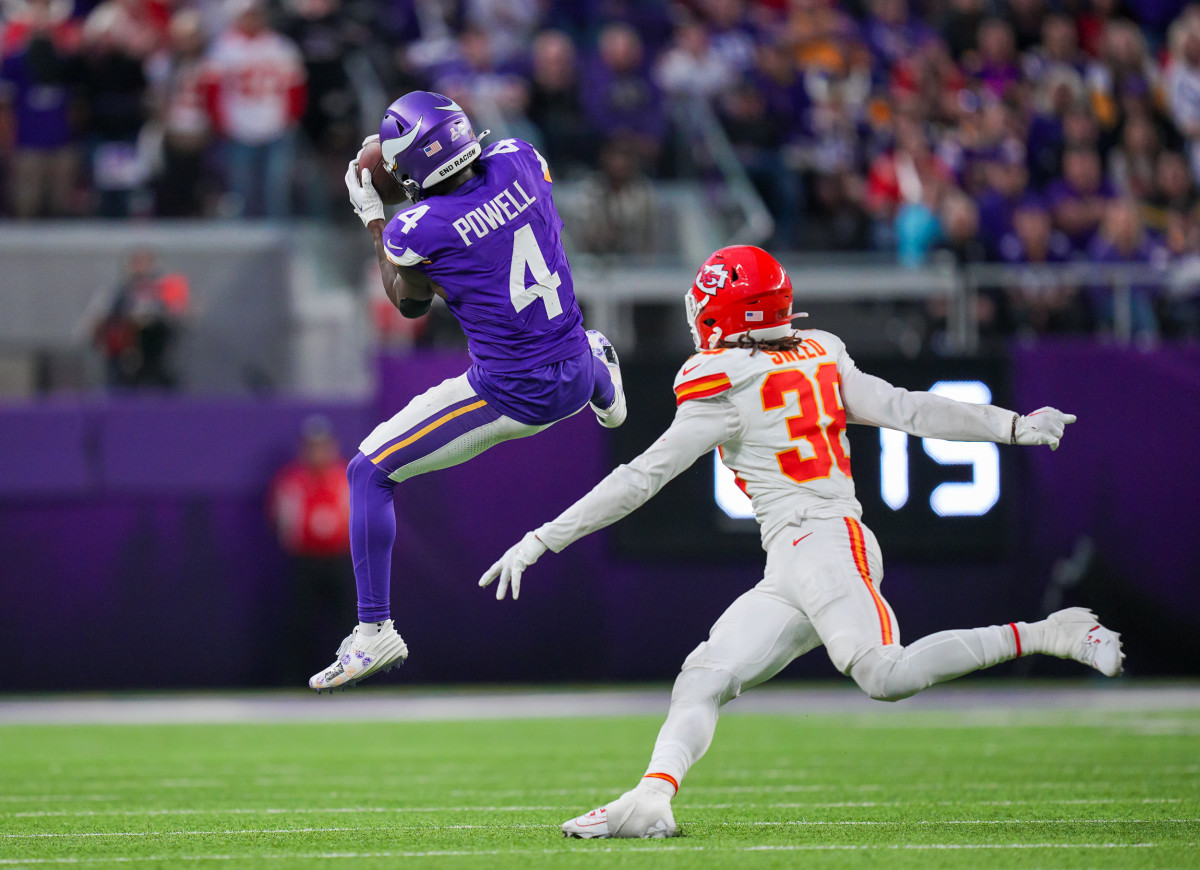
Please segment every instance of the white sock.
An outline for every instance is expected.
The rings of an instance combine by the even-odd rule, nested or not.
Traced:
[[[381,632],[384,622],[360,622],[358,625],[358,635],[364,637],[373,637],[377,635]]]
[[[927,636],[905,648],[905,656],[910,662],[911,669],[929,680],[929,684],[941,682],[976,670],[990,667],[1018,656],[1018,634],[1020,626],[1006,624],[981,628],[948,630]],[[1029,652],[1021,647],[1020,654]]]
[[[1022,646],[1021,655],[1032,653],[1045,653],[1054,654],[1050,647],[1053,634],[1049,631],[1049,624],[1044,620],[1036,622],[1031,623],[1019,622],[1015,623],[1018,630]]]
[[[660,793],[665,795],[669,798],[673,798],[676,793],[676,788],[670,781],[656,776],[644,776],[635,789],[646,792]]]

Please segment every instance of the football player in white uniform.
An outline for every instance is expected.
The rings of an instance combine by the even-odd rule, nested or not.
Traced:
[[[827,332],[792,328],[792,284],[780,264],[760,248],[737,246],[719,249],[702,266],[684,301],[699,353],[686,361],[676,377],[677,414],[664,435],[631,463],[619,467],[559,517],[526,535],[481,577],[481,587],[499,579],[497,598],[518,597],[521,574],[548,549],[557,553],[576,540],[631,513],[698,458],[717,448],[751,499],[767,555],[764,579],[733,602],[683,664],[647,772],[637,787],[608,804],[563,824],[563,835],[581,837],[668,837],[677,832],[670,804],[688,770],[709,747],[721,705],[772,677],[792,660],[823,643],[834,665],[876,700],[899,700],[943,681],[1023,655],[1039,653],[1074,659],[1111,677],[1121,673],[1123,657],[1119,638],[1084,608],[1062,610],[1041,621],[942,631],[902,647],[896,617],[878,589],[884,572],[875,536],[861,523],[844,432],[847,422],[894,428],[918,437],[1056,447],[1073,416],[1048,407],[1024,416],[998,407],[963,403],[929,393],[906,391],[858,370],[839,338]]]

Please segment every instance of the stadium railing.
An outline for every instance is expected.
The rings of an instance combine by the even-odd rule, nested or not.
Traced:
[[[1023,291],[1038,287],[1065,286],[1080,292],[1093,291],[1098,299],[1111,295],[1112,319],[1109,328],[1113,342],[1124,347],[1146,336],[1139,329],[1134,312],[1138,293],[1170,302],[1187,300],[1200,294],[1200,260],[1167,268],[1135,264],[1080,263],[1028,266],[982,264],[903,267],[892,264],[855,264],[846,261],[833,265],[808,258],[780,255],[795,288],[797,310],[803,310],[806,303],[922,302],[939,297],[947,303],[946,351],[955,354],[972,354],[981,349],[977,302],[982,290]],[[630,343],[628,308],[640,304],[678,302],[694,276],[690,266],[668,266],[660,264],[631,264],[627,257],[583,257],[574,269],[577,294],[587,307],[589,317],[599,328],[613,331],[613,340]]]
[[[154,226],[82,222],[7,227],[0,239],[0,394],[21,395],[64,387],[92,387],[100,381],[89,332],[132,249],[154,248],[165,270],[185,272],[192,287],[192,310],[180,362],[188,388],[215,393],[257,388],[332,395],[353,383],[357,393],[369,389],[371,330],[365,301],[374,298],[373,259],[359,232],[306,225],[270,226],[202,222]],[[821,258],[780,255],[796,286],[797,310],[813,307],[812,325],[827,325],[850,342],[878,343],[878,322],[865,323],[856,337],[854,321],[834,324],[828,312],[903,308],[916,319],[935,301],[946,314],[945,353],[972,354],[981,347],[976,301],[982,292],[1066,284],[1097,299],[1112,298],[1111,340],[1120,346],[1141,340],[1133,306],[1150,296],[1160,308],[1182,304],[1199,313],[1200,260],[1163,269],[1139,265],[1085,263],[1055,266],[937,265],[909,269],[864,258]],[[627,353],[660,337],[640,333],[634,316],[640,305],[669,308],[667,323],[687,338],[679,303],[694,276],[695,260],[678,253],[647,257],[571,255],[575,286],[590,325],[603,330]],[[677,211],[694,213],[700,194],[682,189],[667,198]],[[47,368],[46,360],[60,361],[69,374],[40,374],[33,385],[29,370]],[[677,232],[687,236],[691,225],[684,223]]]
[[[724,244],[761,244],[771,236],[775,227],[775,222],[765,202],[755,187],[724,129],[708,101],[698,96],[673,100],[670,109],[675,128],[677,146],[681,153],[680,163],[696,162],[695,169],[702,173],[704,169],[711,168],[719,174],[722,182],[719,191],[721,205],[730,212],[731,221],[724,229]]]
[[[1035,292],[1040,288],[1067,287],[1081,293],[1091,293],[1099,303],[1107,296],[1111,307],[1111,320],[1102,326],[1116,344],[1125,346],[1156,334],[1158,323],[1149,333],[1137,318],[1138,298],[1171,304],[1185,301],[1200,295],[1200,259],[1191,259],[1162,266],[1133,263],[1103,263],[1084,261],[1062,264],[1017,265],[973,264],[960,269],[959,294],[964,306],[973,310],[979,293],[986,289]],[[973,329],[968,318],[968,328],[961,336],[964,340],[958,349],[961,353],[973,353],[979,346],[978,323]]]

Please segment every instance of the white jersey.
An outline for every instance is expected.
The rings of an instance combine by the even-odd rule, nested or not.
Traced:
[[[633,461],[616,469],[581,500],[535,533],[554,552],[632,512],[683,470],[716,447],[751,501],[766,544],[777,529],[811,518],[862,517],[855,494],[845,425],[855,423],[898,429],[916,436],[965,441],[1010,441],[1016,413],[994,406],[969,404],[928,393],[903,390],[858,370],[839,337],[817,329],[796,332],[801,341],[796,350],[776,351],[730,348],[701,352],[686,361],[675,378],[676,419],[660,439]]]
[[[268,30],[252,37],[232,27],[214,42],[207,57],[207,74],[216,78],[219,88],[220,109],[227,134],[236,141],[247,144],[262,144],[280,138],[291,126],[291,91],[305,81],[306,75],[300,51],[289,38]]]

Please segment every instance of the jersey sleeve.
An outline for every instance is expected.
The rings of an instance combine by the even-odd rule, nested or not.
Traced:
[[[676,376],[673,387],[678,408],[691,400],[711,398],[722,394],[732,389],[732,381],[723,364],[726,361],[721,358],[721,351],[715,352],[701,352],[688,359],[680,369]]]
[[[978,405],[959,401],[927,392],[905,390],[859,370],[843,346],[840,351],[837,363],[844,407],[849,422],[899,430],[915,436],[962,441],[989,441],[1005,443],[1010,439],[1015,412],[991,405]]]
[[[411,204],[396,213],[386,224],[383,235],[385,256],[394,265],[420,269],[436,260],[443,243],[439,239],[440,222],[436,214],[430,214],[431,207],[429,203]]]
[[[523,140],[513,140],[517,145],[517,153],[531,175],[536,178],[539,184],[551,185],[553,182],[548,163],[541,153],[531,144]]]
[[[578,539],[611,524],[633,512],[700,457],[734,436],[738,429],[738,415],[730,401],[689,402],[678,408],[673,423],[656,442],[632,461],[615,469],[586,495],[555,519],[536,530],[536,536],[554,552],[559,552]]]

